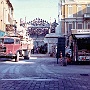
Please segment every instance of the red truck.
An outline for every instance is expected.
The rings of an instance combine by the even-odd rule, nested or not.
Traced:
[[[31,39],[26,38],[24,39],[19,37],[13,36],[2,36],[4,37],[0,37],[0,58],[6,58],[7,59],[8,58],[15,59],[16,63],[17,62],[19,61],[19,57],[22,56],[25,58],[23,59],[29,59],[31,51],[32,48],[33,50],[33,44]]]

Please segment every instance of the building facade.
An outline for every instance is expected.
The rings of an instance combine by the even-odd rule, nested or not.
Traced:
[[[82,0],[65,0],[64,2],[60,2],[61,6],[61,13],[62,19],[61,17],[62,25],[61,29],[64,36],[65,34],[67,42],[66,44],[70,46],[71,40],[72,40],[71,33],[72,29],[77,30],[84,30],[84,31],[88,29],[89,31],[90,29],[90,0],[84,0],[86,1]]]
[[[13,19],[14,21],[13,16],[13,12],[14,10],[12,4],[11,5],[10,0],[0,0],[0,36],[2,36],[6,34],[8,30],[14,29],[13,28]]]

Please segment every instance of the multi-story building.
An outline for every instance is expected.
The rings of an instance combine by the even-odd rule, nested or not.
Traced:
[[[62,2],[63,0],[60,0],[59,6],[61,6],[60,8],[61,10],[59,14],[60,16],[61,14],[61,18],[59,17],[61,21],[61,27],[62,25],[61,30],[62,34],[66,36],[66,44],[70,49],[71,47],[72,53],[72,60],[75,61],[90,61],[90,0],[65,0],[63,1],[65,2]]]
[[[10,4],[10,0],[0,0],[0,36],[1,36],[5,35],[8,30],[12,30],[13,28],[13,7],[11,3]]]
[[[62,25],[62,29],[61,29],[63,34],[67,37],[67,45],[71,44],[70,43],[71,38],[70,34],[71,36],[71,31],[72,29],[76,30],[80,29],[78,30],[86,30],[86,29],[90,30],[90,0],[65,0],[63,1],[65,2],[60,2],[61,6],[60,4],[61,8],[61,13],[62,19],[61,17]],[[64,0],[62,0],[60,0],[62,1]]]

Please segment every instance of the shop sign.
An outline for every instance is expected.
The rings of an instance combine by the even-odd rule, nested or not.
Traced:
[[[90,35],[90,29],[77,29],[77,34],[84,34],[89,33]]]

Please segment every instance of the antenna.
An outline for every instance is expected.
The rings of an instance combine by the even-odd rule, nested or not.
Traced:
[[[51,33],[51,16],[50,19],[50,26],[49,33]]]

